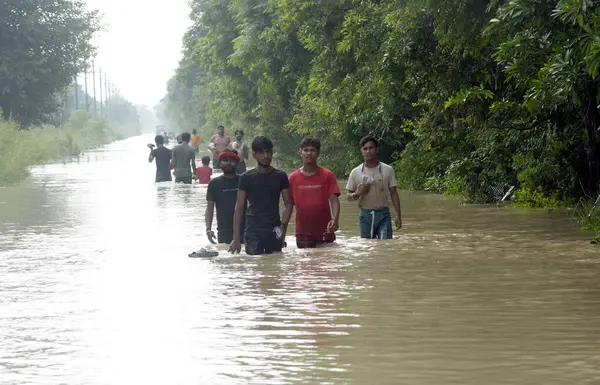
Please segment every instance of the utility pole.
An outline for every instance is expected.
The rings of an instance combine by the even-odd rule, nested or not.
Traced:
[[[75,75],[74,80],[74,96],[75,106],[75,110],[78,110],[78,88],[77,75]]]
[[[105,84],[104,82],[105,90],[106,109],[107,112],[106,115],[109,120],[110,118],[110,106],[109,104],[110,100],[110,96],[108,90],[108,81],[105,73]]]
[[[104,116],[103,106],[102,81],[102,72],[100,67],[99,70],[99,85],[100,107],[100,115],[102,119]]]
[[[85,101],[86,111],[89,118],[89,102],[88,89],[87,84],[88,86],[87,79],[87,64],[86,62],[86,66],[84,69],[84,83],[85,97]]]
[[[96,95],[95,68],[95,59],[92,59],[92,66],[93,86],[93,90],[94,110],[94,116],[97,116],[97,110]]]
[[[78,87],[77,76],[77,72],[74,77],[74,86],[75,92],[74,96],[75,106],[75,110],[78,110]],[[74,10],[75,8],[75,0],[72,0],[72,6]]]

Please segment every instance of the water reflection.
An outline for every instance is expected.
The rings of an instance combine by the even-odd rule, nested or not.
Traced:
[[[505,209],[492,206],[463,206],[456,200],[429,194],[402,192],[405,229],[393,241],[364,241],[358,238],[358,210],[344,201],[338,244],[314,250],[297,250],[292,236],[284,253],[261,257],[226,254],[224,245],[218,246],[223,255],[213,260],[189,259],[186,254],[207,243],[204,226],[205,185],[154,184],[154,167],[147,164],[147,137],[133,138],[84,154],[78,162],[38,167],[26,183],[0,190],[0,383],[5,384],[292,384],[552,384],[593,383],[600,380],[597,345],[600,334],[600,257],[597,249],[559,213]]]

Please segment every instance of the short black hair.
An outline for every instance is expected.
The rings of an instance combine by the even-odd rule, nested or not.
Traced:
[[[207,165],[209,164],[211,159],[210,158],[209,156],[203,156],[201,159],[201,161],[203,165]]]
[[[195,134],[197,133],[197,130],[195,129],[193,129],[192,133]]]
[[[318,152],[320,152],[321,144],[320,140],[311,136],[306,136],[301,140],[300,144],[300,148],[302,149],[306,147],[314,147],[316,148]]]
[[[253,139],[251,146],[253,152],[257,152],[266,151],[272,150],[273,146],[273,144],[271,140],[264,136],[258,136]]]
[[[217,129],[223,128],[224,130],[224,126],[223,125],[219,125],[218,124]]]
[[[369,142],[372,142],[375,147],[378,147],[378,141],[373,136],[369,135],[362,137],[359,143],[359,148],[361,148]]]
[[[156,135],[155,137],[155,141],[156,145],[164,145],[164,137],[161,135]]]
[[[235,131],[234,135],[238,135],[236,134],[241,133],[242,137],[244,135],[244,131],[241,129],[239,129]]]
[[[189,142],[190,140],[190,134],[186,132],[181,135],[181,138],[183,142]]]

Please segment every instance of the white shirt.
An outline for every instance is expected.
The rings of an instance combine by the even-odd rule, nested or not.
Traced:
[[[371,184],[369,192],[361,197],[358,202],[359,207],[371,210],[374,210],[389,207],[388,201],[389,189],[397,186],[397,182],[394,170],[391,166],[381,162],[377,166],[372,168],[368,168],[362,164],[352,170],[349,177],[346,188],[349,191],[356,191],[360,183],[367,183]]]

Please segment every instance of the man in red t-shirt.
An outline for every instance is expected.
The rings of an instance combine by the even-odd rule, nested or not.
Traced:
[[[304,166],[292,173],[289,177],[290,190],[292,202],[296,209],[296,240],[298,248],[313,248],[322,243],[329,243],[335,241],[335,232],[338,228],[339,222],[340,206],[339,199],[340,191],[337,180],[331,171],[317,164],[321,143],[317,138],[306,137],[300,142],[301,156]],[[333,219],[331,213],[333,211]]]

